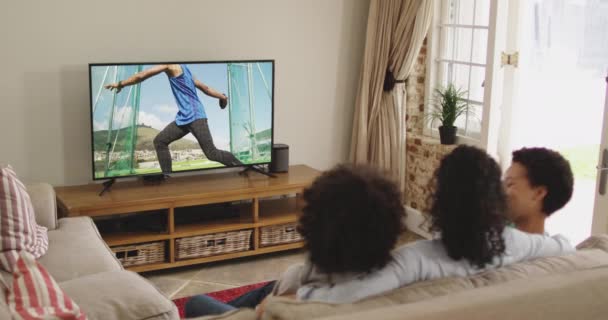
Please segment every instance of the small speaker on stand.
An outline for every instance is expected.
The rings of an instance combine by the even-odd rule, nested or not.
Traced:
[[[269,172],[275,173],[288,172],[289,166],[289,146],[285,144],[273,144],[272,151],[272,161],[269,168]]]

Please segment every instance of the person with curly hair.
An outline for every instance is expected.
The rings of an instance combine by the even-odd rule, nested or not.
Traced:
[[[544,148],[523,148],[512,152],[512,165],[506,170],[504,182],[507,194],[509,217],[520,230],[532,233],[545,234],[545,220],[556,211],[564,207],[572,197],[574,180],[569,163],[562,155],[555,151]]]
[[[484,151],[470,146],[459,146],[441,160],[440,165],[434,174],[434,193],[429,197],[432,230],[436,231],[437,238],[432,240],[422,240],[404,245],[394,250],[392,261],[382,268],[346,282],[329,285],[306,285],[297,289],[298,297],[304,297],[308,299],[340,303],[357,301],[368,296],[380,294],[415,282],[451,276],[467,276],[483,271],[538,257],[558,255],[575,251],[567,239],[558,235],[553,237],[526,233],[507,226],[507,202],[501,179],[501,171],[497,163]]]
[[[319,176],[303,193],[304,204],[297,229],[303,238],[308,255],[305,263],[292,265],[284,272],[276,283],[272,282],[259,289],[248,293],[226,304],[204,295],[195,296],[186,303],[186,317],[194,317],[213,314],[220,314],[241,307],[255,308],[271,292],[275,295],[290,296],[294,295],[301,300],[308,300],[310,289],[300,290],[301,287],[312,288],[319,286],[329,286],[359,278],[384,267],[392,260],[391,252],[403,230],[402,222],[405,215],[401,193],[395,183],[377,170],[366,166],[356,166],[340,165]]]

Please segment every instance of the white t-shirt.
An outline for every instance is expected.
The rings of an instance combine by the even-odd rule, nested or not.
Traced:
[[[419,281],[428,280],[451,276],[469,276],[490,269],[508,265],[518,262],[540,257],[559,255],[570,252],[575,250],[566,238],[560,235],[550,236],[526,233],[511,227],[506,227],[503,232],[505,244],[505,253],[500,257],[496,257],[493,262],[482,269],[477,268],[464,259],[456,261],[449,257],[443,245],[439,239],[433,240],[422,240],[399,247],[393,251],[393,259],[384,267],[376,271],[348,278],[341,282],[328,283],[320,282],[303,283],[297,290],[296,297],[301,300],[310,300],[339,303],[353,302],[371,296],[383,293]]]

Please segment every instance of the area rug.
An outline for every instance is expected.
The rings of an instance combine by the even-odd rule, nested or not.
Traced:
[[[252,284],[239,287],[209,293],[205,294],[219,301],[226,302],[230,301],[250,291],[258,288],[263,286],[269,282],[262,282],[260,283]],[[184,310],[186,302],[192,297],[184,297],[182,298],[174,299],[173,302],[177,307],[179,311],[180,318],[184,319],[185,315]]]

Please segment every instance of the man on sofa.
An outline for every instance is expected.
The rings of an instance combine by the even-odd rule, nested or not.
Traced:
[[[544,148],[523,148],[512,153],[512,163],[505,173],[504,183],[508,199],[508,214],[511,220],[519,230],[531,233],[545,234],[545,220],[555,212],[565,206],[572,196],[573,188],[573,175],[568,161],[556,151]]]

